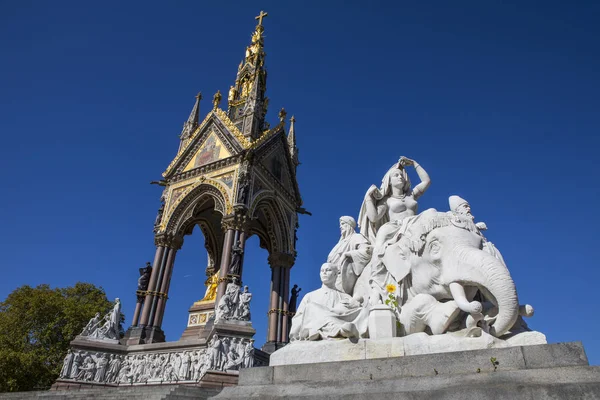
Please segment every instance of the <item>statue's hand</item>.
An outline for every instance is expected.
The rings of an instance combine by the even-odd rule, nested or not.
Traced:
[[[378,189],[375,185],[371,185],[365,195],[365,198],[374,197],[373,195],[378,191]]]
[[[415,161],[404,156],[401,156],[399,162],[403,167],[409,166],[413,166],[415,163]]]
[[[478,222],[477,224],[476,222],[476,227],[480,230],[487,230],[487,225],[483,222]]]

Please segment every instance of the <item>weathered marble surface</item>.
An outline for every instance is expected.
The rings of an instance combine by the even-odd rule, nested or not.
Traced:
[[[425,333],[417,333],[402,337],[379,339],[349,339],[329,340],[313,342],[301,341],[296,341],[273,353],[270,358],[270,366],[317,363],[324,362],[359,360],[394,357],[484,349],[503,348],[518,346],[544,344],[548,343],[544,334],[537,332],[525,332],[503,339],[499,339],[479,330],[480,337],[466,337],[467,329],[442,335],[429,335]]]
[[[119,329],[121,316],[121,306],[120,299],[116,298],[114,303],[113,309],[102,318],[100,318],[100,313],[97,313],[88,323],[84,328],[79,337],[83,337],[89,340],[94,340],[118,342],[120,335]]]
[[[198,381],[209,371],[232,371],[255,366],[254,347],[254,340],[236,337],[214,335],[207,348],[200,348],[178,351],[142,351],[128,354],[93,351],[75,348],[70,350],[64,360],[59,379],[111,384],[128,383],[156,383],[182,381]]]
[[[430,186],[431,180],[424,168],[415,161],[402,156],[386,173],[379,188],[373,185],[366,192],[359,216],[360,233],[355,232],[356,223],[352,217],[344,216],[340,218],[341,237],[328,256],[328,265],[333,265],[337,271],[334,285],[323,283],[322,288],[306,294],[292,323],[290,340],[317,340],[343,337],[352,338],[381,337],[383,320],[374,315],[369,322],[369,332],[354,329],[335,316],[340,314],[341,292],[349,296],[345,302],[352,305],[356,312],[358,302],[365,313],[381,313],[376,309],[383,303],[391,306],[399,323],[397,335],[404,336],[426,332],[431,335],[441,335],[466,329],[479,329],[495,338],[530,331],[522,318],[533,316],[533,306],[519,303],[515,284],[499,251],[482,234],[488,228],[484,222],[475,223],[468,201],[456,196],[449,197],[450,212],[440,212],[434,209],[418,212],[418,200]],[[413,189],[406,168],[413,166],[421,181]],[[323,297],[324,292],[337,294],[336,301]]]

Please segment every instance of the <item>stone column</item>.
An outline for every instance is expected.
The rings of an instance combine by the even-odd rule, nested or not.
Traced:
[[[144,326],[148,325],[149,318],[151,305],[154,298],[153,292],[156,290],[156,285],[160,271],[160,265],[162,265],[163,258],[165,251],[165,247],[160,244],[157,248],[155,255],[152,272],[148,287],[146,296],[144,302],[144,306],[141,318],[139,322],[139,326]]]
[[[275,342],[277,341],[278,311],[278,303],[279,297],[280,281],[281,267],[276,265],[271,265],[271,269],[272,273],[271,278],[271,285],[270,302],[268,314],[268,327],[267,342]]]
[[[287,321],[284,329],[284,320],[287,316],[283,310],[288,308],[288,300],[287,291],[289,291],[289,270],[294,263],[295,259],[293,255],[286,253],[274,253],[269,256],[269,262],[272,268],[271,289],[267,341],[273,351],[281,347],[281,344],[287,342]]]
[[[136,303],[136,307],[134,312],[133,319],[131,325],[132,326],[138,326],[140,315],[141,310],[143,301],[143,299],[138,298],[137,302]]]
[[[282,279],[283,286],[282,297],[283,302],[282,309],[283,311],[281,316],[282,320],[279,341],[283,343],[289,343],[289,327],[288,329],[289,321],[289,286],[290,274],[291,266],[282,269],[283,274]]]
[[[163,278],[159,293],[157,295],[157,302],[156,311],[153,324],[152,325],[159,328],[161,327],[167,300],[174,263],[177,249],[170,249],[167,259]]]
[[[230,261],[231,251],[233,244],[235,233],[234,229],[230,228],[226,232],[224,239],[222,256],[221,259],[221,263],[219,271],[219,283],[215,300],[215,304],[217,304],[222,296],[225,292],[227,283],[227,275]]]

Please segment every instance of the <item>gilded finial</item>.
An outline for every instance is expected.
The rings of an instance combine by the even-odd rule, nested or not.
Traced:
[[[213,98],[213,108],[216,109],[217,109],[222,99],[222,96],[219,89],[215,94]]]
[[[268,16],[268,13],[265,12],[261,10],[258,16],[255,17],[255,19],[259,21],[257,26],[262,26],[262,21],[264,17]]]
[[[281,108],[278,115],[281,123],[284,123],[287,113],[285,109],[283,108]]]
[[[201,92],[197,92],[199,93],[194,97],[198,100],[201,100],[202,98],[202,96]]]

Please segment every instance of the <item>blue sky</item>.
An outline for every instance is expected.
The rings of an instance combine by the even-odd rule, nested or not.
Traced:
[[[583,341],[592,364],[600,364],[596,290],[599,280],[597,231],[599,195],[598,178],[600,63],[598,18],[600,7],[592,2],[326,2],[129,2],[22,1],[0,3],[0,166],[5,176],[0,204],[4,214],[0,245],[1,262],[0,299],[22,284],[64,286],[87,280],[105,288],[109,297],[121,297],[127,323],[133,314],[137,269],[154,255],[152,228],[161,190],[148,182],[159,178],[178,150],[178,135],[199,90],[203,92],[202,116],[209,110],[211,97],[219,88],[224,94],[232,83],[261,8],[269,12],[265,27],[270,111],[268,118],[272,123],[280,106],[295,116],[301,164],[298,177],[305,206],[314,216],[301,216],[297,260],[290,279],[301,286],[304,293],[319,287],[318,269],[337,240],[339,215],[357,215],[365,192],[403,154],[418,161],[430,174],[433,184],[420,201],[420,209],[448,210],[447,197],[456,193],[469,200],[477,220],[488,224],[488,237],[501,250],[515,280],[521,302],[532,304],[537,311],[529,326],[546,334],[550,342]],[[163,327],[169,340],[176,340],[185,328],[189,305],[203,296],[206,259],[201,233],[196,229],[177,256]],[[254,236],[247,245],[244,280],[254,294],[252,310],[258,344],[265,342],[270,272],[265,253]]]

